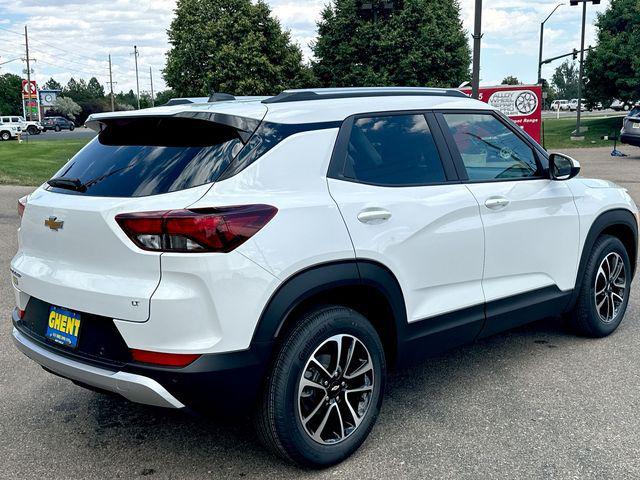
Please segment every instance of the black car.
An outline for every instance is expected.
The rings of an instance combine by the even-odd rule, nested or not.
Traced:
[[[640,147],[640,103],[630,110],[628,114],[623,121],[623,126],[620,139],[622,143]]]
[[[67,129],[72,132],[75,128],[75,124],[71,121],[63,117],[47,117],[43,119],[41,123],[45,131],[49,130],[53,130],[58,132],[64,129]]]

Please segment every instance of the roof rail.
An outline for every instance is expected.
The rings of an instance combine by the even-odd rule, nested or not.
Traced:
[[[414,87],[394,87],[360,88],[338,88],[316,89],[286,90],[276,96],[263,100],[261,103],[268,104],[333,99],[372,97],[403,96],[438,96],[462,98],[467,98],[469,97],[457,89],[445,89]]]

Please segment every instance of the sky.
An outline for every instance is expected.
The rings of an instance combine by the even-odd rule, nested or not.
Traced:
[[[52,76],[64,85],[70,77],[88,79],[93,75],[108,89],[108,54],[112,55],[114,91],[136,89],[133,45],[138,45],[140,91],[150,91],[150,68],[155,92],[166,88],[162,75],[166,52],[169,48],[166,31],[174,14],[175,0],[12,0],[0,6],[0,65],[0,74],[7,72],[21,74],[26,67],[20,58],[24,56],[24,25],[29,29],[30,56],[35,59],[32,68],[36,82],[42,83]],[[481,63],[481,84],[486,85],[499,84],[506,75],[514,75],[526,83],[536,83],[540,22],[558,5],[558,0],[485,0],[483,11],[483,33]],[[324,5],[330,0],[267,0],[274,13],[301,48],[307,60],[312,56],[310,45],[316,35],[316,25]],[[566,1],[545,25],[544,57],[548,58],[570,52],[580,45],[581,7],[572,7]],[[603,0],[600,5],[588,5],[586,45],[595,44],[595,20],[597,12],[604,12],[610,0]],[[460,0],[463,22],[471,43],[475,0]],[[550,78],[558,62],[543,69],[543,77]]]

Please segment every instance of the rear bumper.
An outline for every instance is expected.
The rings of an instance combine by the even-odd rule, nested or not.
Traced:
[[[640,146],[640,135],[631,135],[626,133],[622,133],[620,139],[622,143],[634,146]]]
[[[154,406],[177,409],[186,407],[228,414],[245,412],[253,406],[268,366],[273,342],[253,342],[249,349],[241,351],[203,355],[185,368],[164,367],[125,361],[100,360],[96,355],[90,356],[53,345],[34,335],[19,317],[15,308],[12,315],[14,343],[18,350],[47,370],[82,386],[114,393],[134,402]]]
[[[156,381],[147,377],[126,372],[109,370],[86,364],[64,357],[42,347],[14,328],[13,333],[14,343],[18,350],[46,369],[61,376],[95,388],[119,394],[131,401],[154,406],[170,408],[184,408],[183,404],[172,395],[161,385]]]

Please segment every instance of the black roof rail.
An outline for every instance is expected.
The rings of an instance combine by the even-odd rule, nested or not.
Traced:
[[[230,94],[219,92],[214,92],[209,96],[208,103],[212,103],[224,101],[231,101],[236,100],[235,96]]]
[[[270,104],[305,101],[336,99],[372,97],[407,96],[436,96],[462,98],[469,98],[467,95],[456,89],[444,89],[412,87],[383,87],[379,88],[350,88],[295,90],[287,90],[273,97],[263,100],[262,103],[266,104]]]

